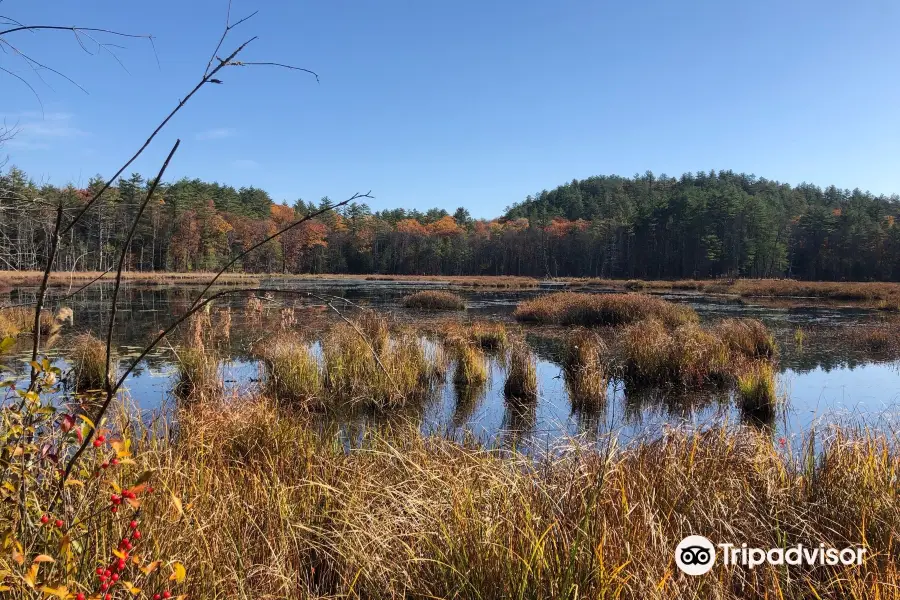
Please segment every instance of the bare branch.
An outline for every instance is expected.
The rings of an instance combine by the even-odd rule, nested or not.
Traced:
[[[272,66],[291,70],[295,70],[305,72],[314,76],[317,82],[320,83],[319,77],[317,73],[308,69],[275,62],[256,62],[234,61],[229,64],[232,66]]]

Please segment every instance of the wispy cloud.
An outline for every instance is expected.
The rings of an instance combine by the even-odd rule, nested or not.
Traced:
[[[236,135],[236,130],[229,128],[216,128],[200,132],[195,135],[195,139],[200,140],[215,140],[227,138]]]
[[[254,160],[250,159],[237,159],[232,162],[232,166],[236,168],[243,169],[254,169],[260,166],[258,162]]]
[[[34,111],[27,111],[18,113],[6,114],[2,116],[3,125],[16,133],[7,143],[7,147],[28,150],[46,149],[63,140],[89,135],[86,132],[73,125],[73,115],[62,112],[49,112],[44,114]]]

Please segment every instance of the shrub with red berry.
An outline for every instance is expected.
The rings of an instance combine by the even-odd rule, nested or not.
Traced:
[[[177,598],[177,590],[187,575],[182,563],[153,556],[153,547],[147,543],[145,516],[142,505],[153,497],[152,470],[140,470],[132,454],[128,427],[112,427],[104,421],[96,424],[81,411],[66,412],[60,402],[62,371],[45,359],[32,365],[36,373],[35,383],[23,389],[8,381],[0,409],[0,561],[0,597],[43,599],[49,597],[79,600],[112,600],[116,598]],[[75,460],[77,449],[90,441],[82,455]],[[62,480],[70,464],[69,477]]]

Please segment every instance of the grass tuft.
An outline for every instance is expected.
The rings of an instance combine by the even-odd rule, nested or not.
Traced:
[[[317,359],[307,344],[294,336],[288,335],[280,335],[266,342],[261,354],[266,371],[266,391],[276,399],[309,405],[322,397],[323,385],[321,370]]]
[[[535,400],[537,396],[537,378],[536,361],[534,355],[526,344],[520,341],[512,345],[508,362],[507,375],[504,387],[505,397],[525,401]]]
[[[105,381],[106,353],[106,347],[104,342],[89,333],[83,333],[74,338],[71,351],[68,357],[72,364],[71,375],[74,388],[77,392],[97,391],[102,389]]]
[[[744,372],[737,376],[737,389],[739,400],[739,404],[744,411],[757,415],[774,415],[777,403],[774,371],[770,363],[756,362],[747,367]]]
[[[563,362],[563,372],[570,399],[574,407],[580,409],[595,408],[602,404],[606,399],[608,381],[602,358],[607,354],[606,346],[600,337],[588,330],[577,330],[570,334],[566,342],[566,347]]]
[[[425,290],[407,296],[402,299],[402,303],[404,307],[412,309],[429,310],[464,310],[466,306],[464,299],[460,296],[450,292],[434,290]]]
[[[659,298],[643,294],[595,294],[568,292],[556,292],[519,303],[514,313],[515,318],[521,321],[543,324],[576,325],[588,327],[625,325],[650,319],[655,319],[670,327],[699,321],[697,315],[690,307],[678,305]]]

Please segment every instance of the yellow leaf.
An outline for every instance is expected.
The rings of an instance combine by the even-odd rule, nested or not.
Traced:
[[[184,517],[184,511],[182,501],[172,493],[171,496],[172,503],[175,508],[177,512],[179,517]]]
[[[161,566],[162,561],[158,560],[150,563],[144,567],[141,567],[140,570],[145,574],[150,574]]]
[[[40,563],[33,563],[30,567],[26,573],[23,578],[25,582],[30,588],[34,589]]]
[[[137,509],[140,507],[141,503],[138,499],[129,498],[125,500],[132,508]]]
[[[30,365],[34,371],[38,373],[42,371],[42,367],[38,362],[34,361],[30,361]]]
[[[81,481],[76,479],[68,479],[65,483],[66,486],[73,485],[84,487],[85,483]]]
[[[96,426],[93,421],[86,416],[79,413],[78,417],[83,421],[92,429],[96,429]]]
[[[112,552],[117,558],[125,560],[125,557],[124,553],[116,549],[113,549]]]
[[[43,586],[40,589],[43,593],[61,598],[66,598],[68,595],[68,589],[64,586],[55,587]]]
[[[41,554],[41,555],[36,556],[33,561],[35,563],[52,562],[50,563],[55,562],[55,559],[50,556],[45,554]]]
[[[125,581],[121,582],[129,591],[132,595],[136,595],[140,593],[141,589],[137,587],[136,587],[129,582]]]
[[[13,558],[16,563],[20,566],[24,564],[25,559],[24,555],[20,550],[14,549],[12,553]]]
[[[169,579],[178,583],[183,582],[186,576],[186,569],[181,563],[176,561],[172,564],[173,572]]]

